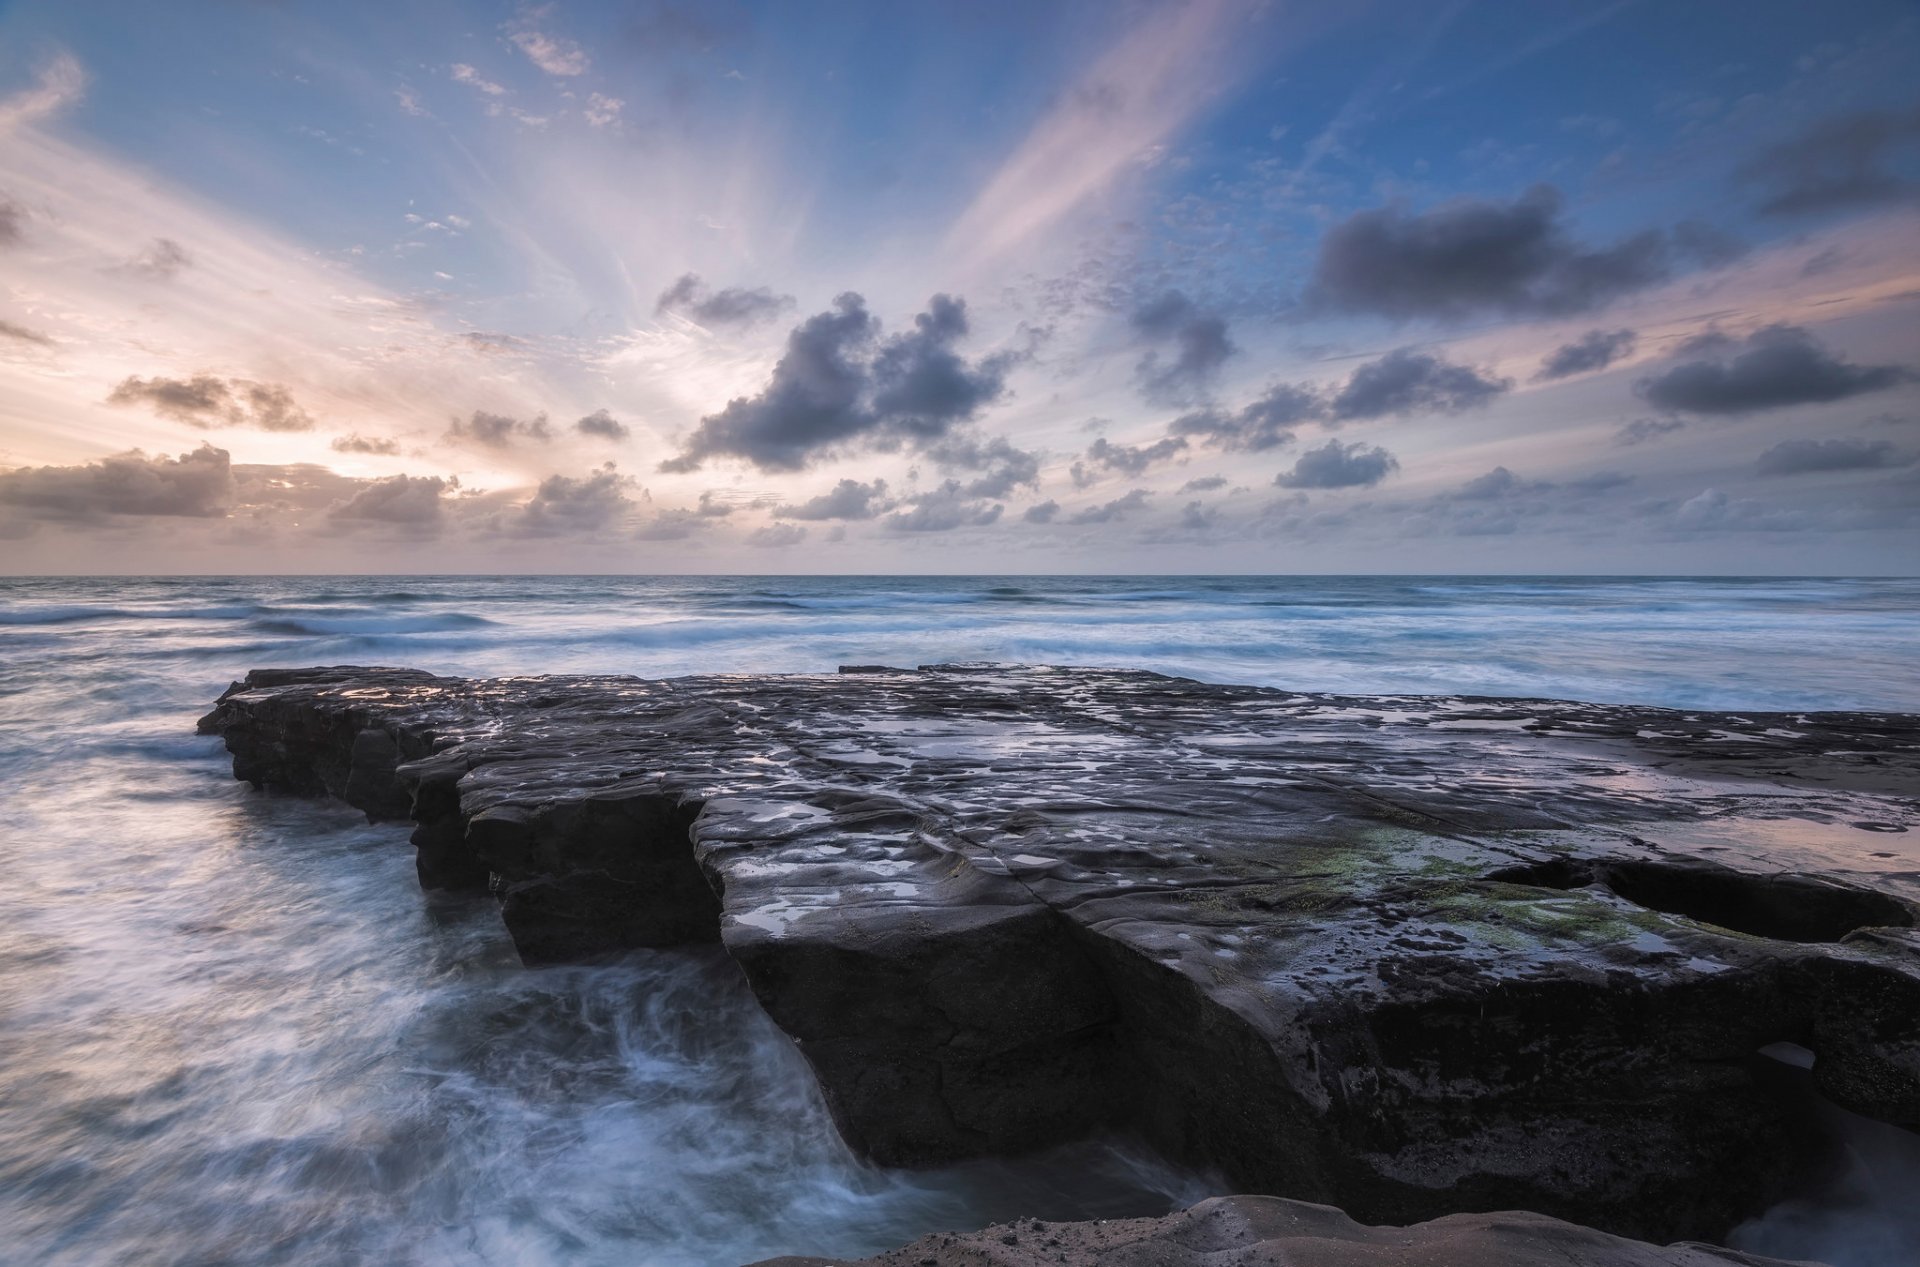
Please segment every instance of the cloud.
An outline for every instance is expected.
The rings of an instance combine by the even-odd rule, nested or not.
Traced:
[[[1559,316],[1593,310],[1613,299],[1664,280],[1671,273],[1667,235],[1649,230],[1600,249],[1577,242],[1561,220],[1562,197],[1554,187],[1538,184],[1508,204],[1465,198],[1416,214],[1397,204],[1356,213],[1324,235],[1307,294],[1308,305],[1319,310],[1374,315],[1396,320],[1420,318],[1453,319],[1480,313]]]
[[[1831,117],[1811,125],[1789,139],[1761,150],[1735,170],[1736,180],[1762,190],[1757,210],[1763,215],[1786,216],[1859,209],[1907,201],[1920,190],[1913,180],[1892,170],[1888,161],[1899,151],[1920,148],[1920,107],[1902,111],[1870,110]]]
[[[487,356],[510,354],[527,350],[527,341],[509,334],[493,332],[469,331],[459,335],[459,339],[472,351]]]
[[[625,491],[633,485],[632,477],[621,475],[611,461],[586,476],[576,478],[556,474],[541,480],[534,495],[508,527],[519,535],[544,536],[587,533],[602,530],[634,508]]]
[[[531,24],[535,15],[531,14],[508,27],[508,37],[542,72],[559,77],[574,77],[586,72],[590,65],[588,56],[577,43],[541,32]]]
[[[201,428],[252,426],[275,432],[294,432],[311,430],[316,421],[301,408],[285,386],[239,379],[225,380],[207,374],[188,379],[127,377],[113,389],[106,400],[115,405],[145,404],[157,414]]]
[[[497,97],[504,95],[507,90],[497,83],[485,79],[471,64],[455,63],[450,68],[450,76],[454,81],[467,85],[488,96]]]
[[[329,445],[333,450],[344,453],[384,456],[394,456],[400,454],[400,445],[397,440],[381,437],[369,438],[355,433],[334,438]]]
[[[1187,124],[1225,85],[1233,59],[1226,40],[1247,11],[1241,6],[1216,0],[1194,0],[1188,3],[1156,5],[1061,94],[953,224],[946,238],[949,253],[963,263],[994,257],[1051,228],[1153,154]]]
[[[0,319],[0,338],[49,346],[54,345],[54,340],[44,333]]]
[[[577,420],[575,428],[579,433],[614,441],[622,441],[629,438],[631,432],[627,426],[613,417],[607,409],[602,408]]]
[[[1202,311],[1182,293],[1170,290],[1133,311],[1129,321],[1136,334],[1153,341],[1174,344],[1172,359],[1164,359],[1158,349],[1149,351],[1136,365],[1136,375],[1144,397],[1155,404],[1184,404],[1205,396],[1223,364],[1238,350],[1230,339],[1226,320],[1217,314]]]
[[[1074,524],[1098,524],[1110,522],[1144,509],[1152,494],[1148,489],[1135,488],[1124,495],[1108,502],[1084,508],[1070,516],[1067,522]]]
[[[1328,417],[1335,421],[1352,421],[1423,412],[1456,413],[1484,405],[1513,386],[1510,379],[1488,377],[1475,369],[1450,363],[1436,356],[1401,348],[1355,370],[1341,390],[1328,403]]]
[[[968,496],[963,485],[955,480],[948,480],[937,488],[914,497],[909,506],[888,516],[885,523],[892,531],[904,533],[944,532],[964,527],[990,525],[1001,517],[1004,507],[1001,503]]]
[[[1678,419],[1640,418],[1625,424],[1615,435],[1614,444],[1625,447],[1649,442],[1682,429],[1687,425]]]
[[[1756,473],[1765,476],[1783,476],[1827,472],[1889,469],[1911,465],[1912,459],[1901,456],[1890,441],[1843,438],[1822,440],[1792,440],[1781,442],[1761,454],[1756,462]]]
[[[1262,452],[1292,443],[1295,425],[1325,416],[1326,400],[1312,388],[1280,383],[1234,414],[1212,409],[1198,410],[1176,419],[1169,430],[1176,435],[1200,436],[1204,441],[1230,451]]]
[[[1180,436],[1170,436],[1148,445],[1126,446],[1115,444],[1103,437],[1095,440],[1086,452],[1086,462],[1109,471],[1137,477],[1155,464],[1171,459],[1188,448],[1188,442]]]
[[[1184,492],[1199,492],[1214,491],[1225,487],[1229,482],[1224,476],[1214,475],[1196,478],[1188,481],[1177,491]]]
[[[980,472],[976,477],[963,483],[966,496],[993,499],[1006,497],[1020,487],[1037,487],[1040,463],[1036,454],[1019,449],[1002,435],[982,443],[977,436],[951,434],[925,449],[926,455],[944,471]]]
[[[736,398],[721,412],[704,417],[679,456],[662,463],[659,469],[673,473],[696,469],[708,458],[721,455],[740,457],[765,470],[801,470],[818,454],[858,442],[931,444],[1002,396],[1009,360],[990,356],[970,365],[952,346],[969,331],[964,301],[936,294],[910,331],[883,339],[861,296],[850,291],[838,297],[832,310],[813,316],[794,329],[766,387],[757,396]]]
[[[339,521],[377,523],[418,527],[440,523],[444,493],[457,487],[457,481],[437,476],[415,476],[400,474],[370,481],[327,512],[330,518]]]
[[[623,99],[608,96],[596,92],[590,94],[587,105],[583,109],[583,116],[591,126],[604,128],[613,126],[619,122],[625,103]]]
[[[1290,470],[1277,476],[1274,481],[1277,486],[1300,489],[1329,489],[1375,485],[1400,466],[1394,456],[1383,448],[1359,443],[1346,444],[1330,439],[1324,446],[1304,452]]]
[[[0,195],[0,249],[16,245],[24,238],[25,232],[24,226],[28,218],[26,210],[10,198]]]
[[[43,519],[83,521],[109,516],[150,516],[212,518],[224,516],[233,500],[234,487],[229,452],[204,444],[197,450],[172,459],[162,455],[150,458],[137,449],[82,465],[20,468],[0,473],[0,503],[21,508]]]
[[[458,441],[471,440],[490,448],[504,448],[510,446],[518,436],[542,443],[552,440],[552,432],[545,413],[538,414],[532,420],[522,421],[509,417],[475,409],[466,423],[455,418],[446,434],[447,439]]]
[[[1740,414],[1804,404],[1829,403],[1885,389],[1913,380],[1916,375],[1901,366],[1855,366],[1824,348],[1804,328],[1782,324],[1762,328],[1749,335],[1729,359],[1725,354],[1736,346],[1728,337],[1713,333],[1688,341],[1682,351],[1704,353],[1710,358],[1684,362],[1663,373],[1639,380],[1635,388],[1649,403],[1669,411],[1706,414]]]
[[[155,238],[142,252],[120,267],[120,271],[158,280],[170,280],[193,263],[191,255],[177,242],[168,238]]]
[[[1029,506],[1023,513],[1023,520],[1030,523],[1040,524],[1051,523],[1056,519],[1061,508],[1058,502],[1051,499]]]
[[[1527,487],[1527,483],[1516,476],[1506,466],[1497,466],[1485,474],[1468,481],[1452,494],[1454,498],[1465,500],[1491,500],[1506,497]]]
[[[746,288],[729,287],[716,292],[710,291],[696,273],[685,273],[659,295],[655,313],[675,312],[705,326],[725,325],[750,326],[776,317],[793,307],[795,302],[792,296],[778,294],[765,287]]]
[[[830,492],[815,497],[804,503],[779,507],[774,514],[784,518],[804,520],[870,520],[889,508],[886,480],[876,479],[870,483],[863,483],[850,479],[842,479]]]
[[[87,77],[82,65],[70,54],[63,51],[56,54],[41,66],[34,86],[0,99],[0,135],[20,127],[50,117],[81,99],[85,92]]]
[[[1561,346],[1546,357],[1534,377],[1536,381],[1549,381],[1603,369],[1630,354],[1638,341],[1634,331],[1621,329],[1609,332],[1598,330],[1590,331],[1573,342]]]
[[[709,527],[711,521],[690,510],[678,508],[661,511],[635,531],[636,539],[654,541],[684,540],[690,538],[695,532]]]
[[[781,548],[793,546],[804,540],[808,534],[807,528],[791,524],[780,523],[765,526],[750,533],[745,540],[748,545],[759,548]]]

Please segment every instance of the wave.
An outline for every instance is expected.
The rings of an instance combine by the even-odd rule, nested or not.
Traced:
[[[466,613],[446,613],[431,615],[383,617],[337,618],[301,618],[273,617],[253,621],[251,627],[262,632],[308,637],[359,636],[448,632],[496,626],[498,622],[482,616]]]
[[[148,609],[70,605],[0,609],[0,626],[28,626],[75,623],[100,620],[144,619],[167,620],[237,620],[253,616],[261,610],[256,603],[232,606]]]

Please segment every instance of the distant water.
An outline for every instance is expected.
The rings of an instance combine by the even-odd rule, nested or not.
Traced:
[[[1152,1212],[1207,1194],[1207,1185],[1114,1145],[1090,1145],[1050,1159],[906,1175],[860,1165],[837,1141],[799,1058],[758,1012],[724,959],[709,953],[641,953],[589,968],[521,969],[487,901],[421,895],[401,827],[369,827],[340,805],[258,797],[231,781],[218,742],[193,736],[192,723],[230,679],[257,665],[400,664],[448,673],[826,671],[839,664],[991,660],[1120,665],[1309,690],[1530,695],[1729,709],[1920,708],[1920,581],[1264,578],[270,578],[146,580],[0,579],[0,1264],[729,1264],[782,1252],[867,1253],[928,1232],[1027,1213],[1063,1219]],[[1840,1197],[1814,1194],[1747,1232],[1744,1243],[1876,1267],[1905,1234],[1898,1201],[1860,1204],[1858,1175]]]

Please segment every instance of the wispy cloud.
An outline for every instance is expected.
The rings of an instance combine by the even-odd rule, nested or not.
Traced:
[[[88,76],[78,60],[69,53],[61,50],[42,65],[34,85],[0,99],[0,133],[50,117],[79,101],[84,95]]]
[[[1124,36],[1062,93],[1058,104],[1037,123],[953,225],[947,239],[950,249],[977,259],[991,258],[1050,227],[1127,171],[1149,161],[1226,86],[1222,46],[1233,25],[1248,13],[1238,0],[1189,0],[1168,5]]]

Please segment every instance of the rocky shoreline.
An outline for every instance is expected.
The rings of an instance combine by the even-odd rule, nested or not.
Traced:
[[[1713,714],[1547,701],[1309,695],[1120,671],[937,666],[798,676],[455,678],[359,667],[256,671],[224,695],[201,729],[224,736],[238,777],[270,790],[339,796],[375,818],[412,820],[423,885],[493,889],[523,959],[551,963],[628,947],[719,940],[814,1069],[841,1132],[862,1156],[902,1166],[1024,1151],[1106,1130],[1137,1133],[1168,1157],[1219,1172],[1236,1189],[1337,1205],[1364,1223],[1409,1224],[1466,1211],[1527,1209],[1641,1240],[1717,1239],[1820,1167],[1820,1138],[1761,1049],[1785,1043],[1814,1054],[1814,1084],[1846,1109],[1911,1129],[1920,1126],[1920,812],[1920,717],[1884,714]]]

